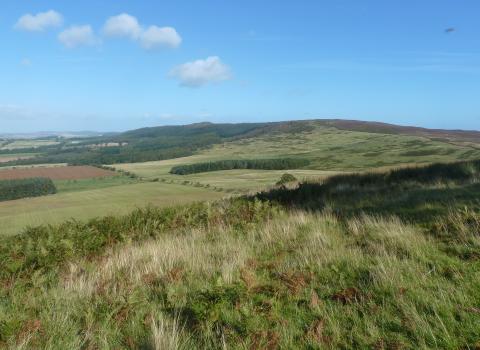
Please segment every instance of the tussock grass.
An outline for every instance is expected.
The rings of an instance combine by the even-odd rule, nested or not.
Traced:
[[[58,271],[58,278],[47,282],[48,274],[37,272],[28,280],[29,287],[21,291],[18,284],[3,295],[10,299],[10,307],[3,307],[2,336],[10,329],[10,337],[2,339],[6,345],[22,348],[137,348],[164,349],[217,348],[413,348],[454,348],[473,346],[478,340],[480,292],[478,263],[468,262],[445,252],[440,241],[416,227],[405,224],[395,217],[385,218],[363,215],[345,221],[330,213],[315,214],[299,211],[239,229],[238,224],[225,222],[217,227],[206,225],[194,227],[187,225],[134,244],[109,247],[98,259],[75,259]],[[14,318],[24,315],[16,331]]]

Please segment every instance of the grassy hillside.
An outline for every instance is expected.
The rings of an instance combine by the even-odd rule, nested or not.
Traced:
[[[23,235],[0,238],[0,344],[6,347],[68,349],[102,348],[189,349],[301,348],[386,349],[472,349],[480,344],[480,213],[476,202],[479,195],[480,161],[364,175],[342,175],[319,182],[274,190],[250,198],[198,204],[175,208],[138,210],[126,216],[109,217],[84,223],[72,222],[53,227],[30,228]],[[420,215],[410,215],[409,209],[419,210]]]
[[[266,123],[221,124],[203,123],[180,126],[167,126],[138,129],[115,135],[87,138],[68,139],[55,137],[43,145],[29,146],[30,148],[10,150],[6,148],[0,151],[0,155],[6,155],[10,153],[39,153],[35,158],[12,160],[7,165],[16,165],[50,163],[97,164],[128,163],[170,159],[193,155],[200,151],[226,142],[247,140],[248,145],[257,140],[260,147],[265,141],[271,152],[275,146],[284,152],[286,145],[281,144],[285,138],[288,144],[294,147],[287,153],[295,155],[295,151],[302,153],[307,151],[298,143],[292,144],[298,134],[302,137],[298,140],[308,144],[317,141],[314,145],[316,151],[326,151],[326,155],[310,154],[320,161],[319,166],[324,163],[331,167],[335,164],[330,156],[336,147],[342,147],[342,141],[353,148],[344,150],[351,152],[350,158],[364,155],[377,160],[366,159],[367,163],[379,166],[393,161],[386,161],[392,154],[388,152],[379,152],[375,146],[385,145],[395,147],[396,155],[402,163],[420,156],[420,161],[428,160],[440,161],[460,155],[475,157],[479,151],[480,133],[475,131],[457,131],[433,130],[368,122],[329,120],[317,120],[315,121],[297,121]],[[311,140],[310,136],[318,136],[319,130],[323,140]],[[411,149],[415,153],[399,152],[405,146],[407,151]],[[346,164],[340,166],[347,166],[350,159],[345,159]],[[362,163],[358,161],[354,166],[359,167]],[[254,150],[262,152],[261,147]],[[338,135],[341,139],[336,141]]]
[[[391,134],[372,132],[342,130],[326,125],[325,121],[301,122],[309,128],[294,133],[272,132],[213,145],[209,148],[197,150],[195,155],[191,156],[155,162],[116,164],[116,168],[132,172],[149,179],[158,178],[176,182],[186,181],[223,188],[234,191],[258,190],[275,184],[284,171],[268,172],[257,170],[242,170],[222,171],[205,174],[193,174],[185,176],[177,176],[169,174],[170,170],[175,167],[234,159],[254,159],[290,158],[310,160],[310,164],[302,169],[288,170],[298,178],[308,180],[322,178],[326,175],[339,172],[368,171],[372,169],[382,170],[386,168],[442,162],[480,158],[480,150],[465,144],[453,144],[445,140],[431,139],[424,136],[410,136],[399,133]]]
[[[387,166],[393,166],[401,164],[422,164],[436,162],[455,161],[461,159],[475,159],[480,157],[480,150],[466,146],[462,146],[423,137],[398,134],[394,135],[384,133],[342,130],[332,127],[326,126],[321,122],[311,122],[312,130],[291,134],[269,134],[216,145],[207,150],[198,152],[202,156],[217,159],[250,158],[253,153],[259,158],[290,157],[295,156],[310,159],[312,163],[306,168],[322,170],[345,170],[350,171],[354,169],[362,170]]]

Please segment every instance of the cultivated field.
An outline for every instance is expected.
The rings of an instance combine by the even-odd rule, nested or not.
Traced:
[[[0,163],[5,163],[11,161],[23,159],[28,159],[32,158],[37,154],[31,153],[20,153],[16,154],[0,154]]]
[[[62,166],[58,167],[43,167],[21,168],[0,169],[0,180],[7,179],[16,179],[38,177],[45,177],[54,180],[82,179],[86,178],[103,177],[115,175],[115,172],[90,166]]]
[[[225,194],[197,187],[153,182],[148,183],[126,184],[95,189],[65,190],[57,194],[45,197],[31,198],[4,202],[0,202],[0,235],[7,235],[19,233],[27,226],[33,226],[59,223],[69,219],[85,220],[100,216],[124,214],[138,207],[144,207],[150,204],[158,206],[168,206],[198,201],[222,198]],[[91,183],[85,186],[95,186]],[[70,187],[63,184],[66,188]]]
[[[29,148],[37,148],[43,146],[47,146],[59,144],[59,142],[51,140],[47,140],[36,139],[32,140],[17,140],[4,142],[0,147],[0,151],[1,149],[8,150],[13,150]]]
[[[156,178],[163,179],[177,183],[182,183],[185,181],[192,183],[197,183],[229,191],[253,191],[267,188],[274,185],[284,173],[290,173],[300,180],[317,180],[339,173],[333,171],[311,170],[306,169],[290,170],[253,170],[249,169],[217,171],[186,175],[173,175],[169,173],[171,166],[211,160],[200,156],[193,156],[169,160],[140,163],[122,164],[113,165],[115,168],[120,169],[134,173],[146,179],[152,179]]]

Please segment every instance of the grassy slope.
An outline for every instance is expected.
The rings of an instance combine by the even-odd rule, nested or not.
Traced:
[[[63,193],[81,191],[98,189],[110,187],[115,186],[119,186],[137,183],[140,181],[130,178],[126,176],[122,176],[118,175],[120,176],[115,176],[95,178],[84,179],[70,180],[58,180],[54,181],[56,187],[59,193]]]
[[[390,166],[401,164],[416,164],[451,161],[462,159],[474,159],[480,157],[479,150],[439,141],[433,141],[427,138],[414,136],[373,133],[343,130],[325,126],[320,123],[311,122],[316,128],[312,131],[295,134],[277,134],[260,136],[255,138],[245,139],[214,146],[210,149],[199,154],[203,156],[215,158],[247,158],[253,155],[263,158],[298,156],[311,159],[313,163],[307,168],[322,170],[335,170],[340,171],[363,170],[377,167]]]
[[[470,202],[479,197],[480,189],[474,186],[480,174],[480,163],[429,172],[398,176],[383,175],[339,177],[317,185],[323,188],[304,197],[282,190],[289,199],[315,198],[305,212],[296,200],[284,201],[285,207],[279,209],[267,202],[237,200],[172,209],[138,211],[128,216],[107,218],[84,224],[70,224],[48,229],[33,229],[16,238],[8,238],[0,246],[0,299],[0,340],[5,346],[17,344],[32,348],[104,348],[189,349],[302,348],[309,349],[338,348],[413,349],[440,348],[444,349],[475,348],[480,340],[480,215],[467,200],[461,203],[451,200],[453,192],[463,189],[471,193]],[[430,194],[422,196],[426,208],[437,207],[435,215],[409,219],[409,224],[393,216],[408,207],[410,203],[400,201],[397,207],[383,205],[400,186],[405,196],[415,196],[421,188]],[[367,216],[357,202],[362,195],[364,204],[383,216]],[[340,204],[337,212],[322,204],[333,201]],[[442,196],[428,190],[444,189]]]
[[[98,188],[91,189],[92,183],[87,184],[83,180],[66,187],[65,183],[60,185],[60,193],[50,196],[17,200],[0,203],[0,235],[8,235],[20,232],[27,226],[46,224],[56,224],[72,218],[79,220],[83,220],[111,214],[124,214],[137,207],[144,207],[150,203],[155,205],[162,206],[185,203],[202,200],[214,199],[222,197],[221,193],[216,192],[202,188],[172,184],[166,184],[154,182],[112,186],[112,180],[105,180],[110,186],[102,188],[102,180],[96,180],[101,185],[94,185]],[[85,186],[90,189],[79,191],[72,186]]]
[[[115,165],[117,168],[127,170],[146,178],[162,178],[177,182],[186,181],[197,182],[231,190],[257,190],[275,184],[284,171],[266,171],[245,170],[223,171],[182,176],[168,174],[171,167],[177,165],[229,159],[274,158],[297,156],[310,159],[313,163],[306,169],[288,171],[300,179],[317,179],[339,172],[359,171],[375,168],[381,168],[410,164],[424,164],[434,162],[445,162],[480,157],[480,151],[467,146],[453,145],[447,142],[433,141],[425,137],[404,135],[397,135],[341,130],[325,125],[321,122],[309,122],[315,128],[309,132],[267,134],[225,143],[198,152],[193,156],[155,162],[137,163]]]

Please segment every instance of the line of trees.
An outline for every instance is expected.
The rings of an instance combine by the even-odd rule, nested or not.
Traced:
[[[51,194],[55,194],[57,190],[52,180],[48,178],[43,178],[38,178],[17,179],[11,180],[0,180],[0,201],[4,201],[18,199],[22,198],[42,196]]]
[[[186,165],[175,166],[171,168],[170,173],[178,175],[186,175],[190,174],[223,170],[242,169],[280,170],[292,169],[296,169],[304,167],[310,164],[310,160],[304,159],[281,158],[279,159],[260,159],[248,160],[244,159],[242,160],[225,160],[192,164]]]

